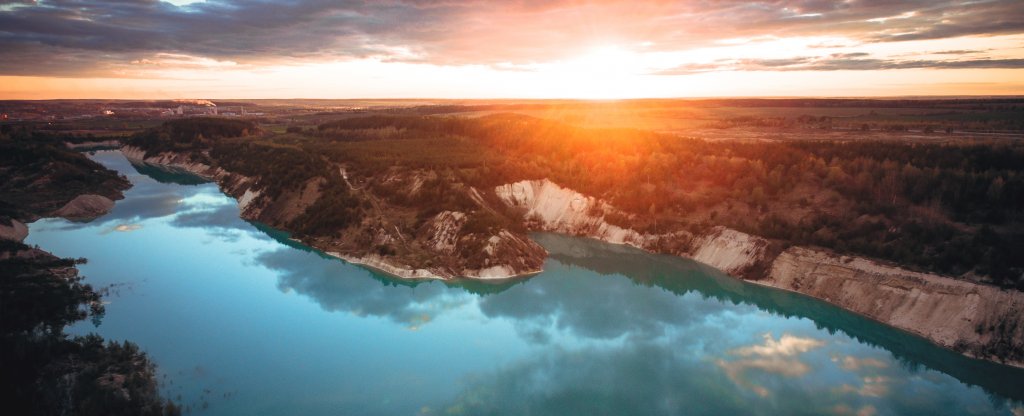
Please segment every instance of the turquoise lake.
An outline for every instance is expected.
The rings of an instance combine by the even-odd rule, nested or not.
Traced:
[[[744,283],[691,261],[583,239],[547,234],[532,236],[551,252],[543,273],[530,278],[499,283],[396,280],[330,257],[288,240],[285,234],[239,219],[236,202],[211,183],[132,165],[117,151],[98,151],[93,159],[127,176],[134,185],[108,215],[84,224],[49,218],[31,224],[28,241],[60,256],[88,258],[80,271],[94,287],[105,289],[106,312],[98,326],[88,320],[66,329],[73,334],[97,333],[108,339],[135,341],[156,361],[164,394],[199,415],[462,415],[831,414],[842,415],[933,414],[1024,415],[1024,370],[966,358],[918,338],[810,298]]]

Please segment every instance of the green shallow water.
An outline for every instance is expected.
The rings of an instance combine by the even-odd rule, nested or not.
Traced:
[[[588,240],[548,234],[532,236],[552,253],[542,273],[532,278],[499,283],[396,280],[329,257],[287,239],[286,234],[239,219],[237,205],[213,184],[152,169],[133,168],[118,151],[99,151],[92,158],[128,176],[134,186],[108,215],[85,224],[50,218],[31,224],[28,241],[61,256],[89,258],[80,270],[95,287],[107,287],[107,311],[98,327],[87,321],[68,328],[72,334],[96,332],[109,339],[127,339],[139,344],[158,364],[163,392],[199,415],[373,415],[818,414],[1024,414],[1024,371],[963,357],[921,339],[807,297],[747,284],[691,261]]]

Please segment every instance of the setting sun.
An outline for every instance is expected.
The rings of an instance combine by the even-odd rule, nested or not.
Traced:
[[[987,2],[967,8],[952,4],[919,10],[907,5],[822,7],[802,5],[759,6],[738,2],[706,3],[584,2],[540,4],[497,3],[486,6],[453,2],[435,5],[412,3],[302,7],[297,3],[277,6],[184,0],[153,3],[114,14],[100,8],[71,8],[47,1],[8,4],[0,8],[0,23],[15,29],[0,34],[4,47],[0,51],[0,96],[10,98],[102,97],[330,97],[619,98],[699,96],[871,96],[985,94],[1022,94],[1023,33],[1009,22],[1021,10],[1010,2]],[[62,24],[73,26],[91,41],[52,28]],[[414,30],[402,20],[405,15],[420,15]],[[206,17],[229,16],[220,25],[208,25]],[[298,35],[312,30],[312,38]],[[31,67],[25,62],[47,62]]]
[[[1024,68],[1024,0],[442,0],[0,0],[0,413],[12,415],[294,416],[393,415],[679,416],[760,415],[1024,415]]]

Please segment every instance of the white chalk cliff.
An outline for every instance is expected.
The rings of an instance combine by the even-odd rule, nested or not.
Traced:
[[[168,152],[158,154],[147,157],[145,150],[131,146],[125,146],[120,149],[122,153],[130,162],[156,166],[168,171],[191,174],[217,183],[225,193],[238,199],[240,209],[244,218],[256,218],[261,207],[254,203],[260,195],[256,187],[256,181],[251,178],[198,162],[186,155]]]
[[[768,241],[760,237],[753,236],[734,230],[723,227],[715,227],[712,232],[696,240],[690,257],[697,261],[711,266],[733,276],[740,276],[763,258]]]
[[[935,275],[910,271],[862,258],[837,255],[819,250],[795,247],[785,251],[776,258],[767,277],[755,283],[809,295],[926,338],[937,344],[974,357],[1001,361],[1024,368],[1024,293]]]
[[[773,258],[766,239],[723,227],[715,227],[707,234],[690,239],[683,249],[671,253],[707,264],[735,277],[750,279],[755,283],[805,294],[924,337],[937,344],[971,356],[1024,367],[1024,293],[931,274],[914,272],[863,258],[834,255],[822,250],[792,247]],[[597,214],[615,210],[608,203],[559,186],[548,180],[518,182],[497,187],[494,192],[507,204],[521,209],[525,218],[535,229],[585,236],[610,242],[630,244],[650,251],[658,251],[656,242],[674,235],[649,235],[608,224]],[[765,273],[758,265],[768,266]]]
[[[924,337],[937,344],[972,356],[1024,367],[1024,292],[1007,290],[930,274],[913,272],[862,258],[836,255],[812,248],[792,247],[781,253],[770,250],[769,240],[723,227],[715,227],[703,235],[694,236],[684,231],[669,234],[651,235],[607,222],[604,216],[618,211],[607,202],[580,193],[545,179],[518,182],[497,186],[493,193],[501,202],[519,211],[527,225],[534,229],[587,237],[691,258],[721,270],[730,275],[752,280],[758,284],[806,294]],[[403,278],[450,278],[453,274],[476,279],[504,278],[539,272],[536,256],[544,253],[534,243],[516,234],[503,231],[484,241],[480,249],[487,254],[483,263],[459,270],[442,269],[437,266],[401,263],[393,258],[376,254],[351,255],[334,252],[328,254]],[[147,158],[141,149],[126,147],[122,150],[129,159],[191,173],[217,181],[225,192],[238,198],[243,217],[256,218],[265,210],[281,211],[290,200],[273,201],[262,195],[255,180],[190,160],[186,155],[165,153]],[[418,233],[431,250],[439,254],[454,256],[469,243],[461,232],[466,223],[466,214],[444,210],[427,222]],[[377,230],[379,242],[394,238],[389,231]],[[474,200],[484,207],[483,198],[474,190]]]
[[[495,194],[506,204],[524,210],[525,220],[539,223],[533,225],[542,230],[590,237],[616,244],[626,244],[644,248],[647,239],[636,231],[607,223],[602,215],[607,211],[612,209],[607,203],[560,186],[549,180],[522,181],[495,187]]]

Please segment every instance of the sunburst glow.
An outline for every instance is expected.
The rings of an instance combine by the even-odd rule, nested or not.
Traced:
[[[302,4],[241,3],[178,0],[150,3],[116,12],[41,1],[0,6],[0,21],[13,30],[0,33],[0,98],[235,96],[284,97],[458,97],[611,98],[685,96],[997,94],[1023,94],[1024,29],[1017,24],[1023,9],[1013,2],[995,1],[969,9],[950,2],[925,8],[896,3],[867,7],[783,2],[772,6],[723,3],[556,2],[541,4],[495,3],[367,3],[360,7],[326,3]],[[57,27],[75,27],[75,33],[90,33],[89,42]],[[407,23],[408,16],[417,16],[415,26]]]

